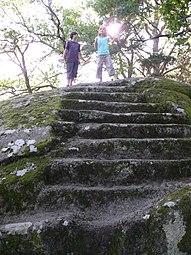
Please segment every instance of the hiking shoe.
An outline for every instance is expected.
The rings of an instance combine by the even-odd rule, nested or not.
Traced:
[[[115,81],[116,79],[116,77],[115,76],[111,76],[111,81]]]

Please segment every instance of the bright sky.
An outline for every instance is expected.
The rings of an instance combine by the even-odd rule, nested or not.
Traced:
[[[8,60],[8,57],[0,55],[1,66],[0,73],[0,77],[3,78],[8,78],[10,77],[15,78],[17,74],[21,72],[20,68],[11,61]],[[71,8],[80,5],[83,1],[84,3],[88,0],[70,0],[66,1],[60,0],[53,0],[54,2],[62,5],[66,8]],[[88,79],[87,75],[91,81],[95,81],[95,72],[96,66],[95,62],[92,62],[89,67],[90,68],[86,67],[85,75],[82,76]],[[28,53],[30,50],[30,61],[34,58],[38,58],[42,50],[41,47],[40,46],[34,45],[30,45]],[[108,30],[111,35],[114,36],[116,35],[121,25],[122,24],[116,23],[118,24],[112,24],[112,27],[109,27]],[[35,12],[36,14],[36,11],[34,7],[32,11],[27,6],[26,11],[31,14]],[[57,55],[57,59],[54,58],[54,66],[59,61],[59,57]],[[79,70],[79,76],[81,76],[84,68],[80,67]],[[38,14],[40,15],[44,12],[43,8],[42,11],[38,9]],[[27,60],[27,64],[29,67],[29,63]],[[65,71],[64,69],[64,74],[66,77]],[[39,46],[40,47],[40,49],[38,50]],[[32,49],[35,48],[35,50]]]
[[[81,4],[82,2],[86,2],[86,0],[54,0],[55,3],[59,3],[59,4],[64,6],[66,8],[71,8],[77,5],[77,6]]]
[[[15,76],[19,73],[21,72],[18,66],[16,65],[11,61],[10,61],[8,57],[3,55],[0,55],[1,66],[0,71],[0,77],[7,78],[11,77],[10,76],[10,75],[14,77]],[[87,0],[64,0],[66,1],[60,0],[53,0],[54,3],[57,3],[62,5],[66,8],[71,8],[80,4],[82,2]],[[40,47],[39,51],[37,45],[35,45],[35,50],[32,51],[31,57],[37,57],[42,50]],[[25,8],[26,7],[22,7],[26,9],[25,12],[26,14],[26,11],[31,14],[36,14],[36,10],[35,8],[31,9],[30,10],[28,6]],[[42,13],[38,8],[38,14],[44,13],[42,8]]]

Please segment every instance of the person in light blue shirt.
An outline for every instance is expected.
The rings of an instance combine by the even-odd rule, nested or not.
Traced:
[[[98,46],[98,53],[99,57],[101,55],[108,55],[110,54],[108,45],[109,43],[109,37],[107,36],[105,37],[99,37],[97,38],[98,42],[97,40]]]
[[[111,58],[109,48],[109,36],[107,35],[107,31],[105,27],[102,26],[99,28],[98,35],[95,39],[94,44],[95,49],[98,51],[97,70],[96,74],[96,78],[98,78],[101,83],[102,81],[102,74],[103,64],[105,64],[109,77],[111,77],[111,80],[115,80],[115,72]]]

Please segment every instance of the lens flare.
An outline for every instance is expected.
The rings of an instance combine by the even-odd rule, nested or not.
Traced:
[[[113,22],[109,24],[108,23],[107,30],[108,35],[110,35],[112,37],[117,37],[119,35],[122,25],[121,23],[117,22]]]

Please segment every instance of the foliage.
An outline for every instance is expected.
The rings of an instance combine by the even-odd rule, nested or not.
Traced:
[[[81,64],[86,63],[89,59],[92,52],[94,52],[93,43],[98,27],[93,17],[94,15],[91,11],[87,11],[84,6],[73,8],[75,9],[65,9],[63,4],[58,5],[51,1],[38,0],[38,1],[23,0],[21,1],[10,1],[9,4],[5,1],[0,4],[0,8],[3,15],[1,35],[2,40],[0,40],[1,46],[1,53],[8,55],[9,59],[19,67],[22,75],[18,74],[19,82],[16,87],[14,83],[11,84],[14,88],[10,93],[16,94],[24,92],[27,89],[29,93],[48,87],[54,88],[59,82],[59,78],[62,73],[63,66],[59,63],[52,65],[52,60],[57,54],[57,62],[58,60],[58,55],[62,55],[66,40],[69,39],[70,32],[76,30],[80,36],[81,51],[82,59]],[[35,44],[38,51],[41,46],[40,54],[35,58],[29,54],[33,51],[29,49],[35,49]],[[4,21],[6,19],[9,23],[8,27]],[[5,86],[5,81],[3,87],[8,87],[10,83]],[[34,10],[39,9],[38,13]],[[85,14],[83,16],[82,14],[85,10]]]
[[[176,33],[183,30],[185,32],[183,33],[187,33],[190,29],[189,28],[190,24],[189,19],[190,5],[190,1],[188,0],[181,0],[183,1],[175,0],[166,0],[165,2],[164,0],[161,6],[161,14],[162,14],[164,19],[167,23],[170,30],[174,33]]]
[[[176,60],[176,58],[172,56],[168,56],[164,55],[161,53],[158,54],[152,54],[147,58],[144,59],[140,61],[143,67],[146,68],[147,68],[148,73],[152,68],[155,68],[155,75],[161,75],[160,70],[162,70],[161,67],[161,65],[172,65]],[[150,73],[151,75],[151,72]]]
[[[151,16],[154,10],[153,6],[154,6],[153,2],[146,0],[143,1],[139,0],[134,1],[130,0],[127,1],[123,0],[116,1],[110,0],[103,1],[99,0],[93,1],[94,0],[89,0],[89,5],[93,7],[97,13],[99,13],[100,17],[107,17],[116,16],[123,19],[131,14],[135,15],[140,14],[143,18],[145,13],[150,13]],[[167,0],[165,1],[155,1],[155,5],[158,5],[158,9],[160,6],[160,12],[162,16],[167,23],[168,27],[173,33],[177,33],[182,29],[186,32],[190,30],[189,28],[190,24],[189,20],[190,4],[189,0],[178,1],[180,0]]]
[[[104,23],[107,24],[112,20],[120,19],[123,24],[124,33],[118,39],[118,48],[119,54],[116,55],[115,60],[117,68],[120,66],[120,72],[125,78],[128,71],[128,77],[136,75],[137,71],[144,76],[155,74],[165,75],[173,78],[179,76],[184,81],[183,74],[188,72],[189,65],[187,60],[190,59],[190,52],[187,46],[189,43],[187,37],[178,36],[178,37],[169,32],[166,22],[165,16],[161,16],[163,1],[146,1],[148,0],[140,1],[116,1],[108,0],[103,2],[99,0],[94,1],[89,0],[89,5],[95,9],[100,17],[105,19]],[[179,53],[180,45],[184,48],[184,52],[186,52],[186,61],[180,60],[181,50]],[[142,63],[142,66],[141,66],[137,63]],[[185,81],[189,79],[185,77]],[[178,16],[179,12],[177,12]]]
[[[86,62],[92,52],[94,52],[93,44],[94,40],[97,35],[98,25],[95,20],[92,13],[90,12],[91,13],[86,12],[84,16],[82,18],[83,8],[85,7],[81,7],[81,9],[79,8],[75,10],[76,9],[65,9],[63,15],[64,13],[65,17],[63,21],[63,25],[65,33],[68,38],[72,30],[73,31],[77,31],[79,35],[79,39],[81,46],[81,51],[82,59]]]
[[[130,14],[134,14],[139,12],[139,8],[142,3],[142,0],[128,0],[130,1],[120,0],[116,1],[108,0],[103,1],[101,0],[94,1],[89,0],[88,2],[89,6],[93,7],[95,11],[99,14],[100,17],[113,17],[124,18],[128,16]]]
[[[189,48],[190,42],[186,33],[189,29],[189,1],[185,0],[181,3],[177,0],[158,1],[138,0],[120,0],[116,1],[110,0],[92,0],[82,1],[81,5],[71,9],[66,9],[64,4],[51,0],[8,0],[4,0],[0,2],[1,22],[0,42],[1,50],[0,54],[7,54],[12,62],[19,66],[21,72],[18,75],[18,84],[9,82],[5,85],[5,78],[1,83],[3,91],[10,86],[9,92],[13,94],[23,93],[27,89],[30,94],[41,89],[56,87],[63,72],[63,65],[58,62],[59,54],[61,57],[66,41],[73,30],[78,31],[81,48],[81,65],[85,65],[91,61],[91,55],[96,51],[93,47],[94,38],[96,37],[99,25],[103,23],[107,25],[113,21],[121,21],[122,28],[118,37],[110,48],[116,71],[124,78],[139,75],[146,76],[155,73],[173,78],[178,77],[182,80],[189,80],[190,72],[190,52]],[[37,57],[34,57],[30,54],[35,47],[42,49]],[[57,55],[57,64],[52,65],[52,59],[56,59]],[[171,28],[172,33],[168,32]]]

